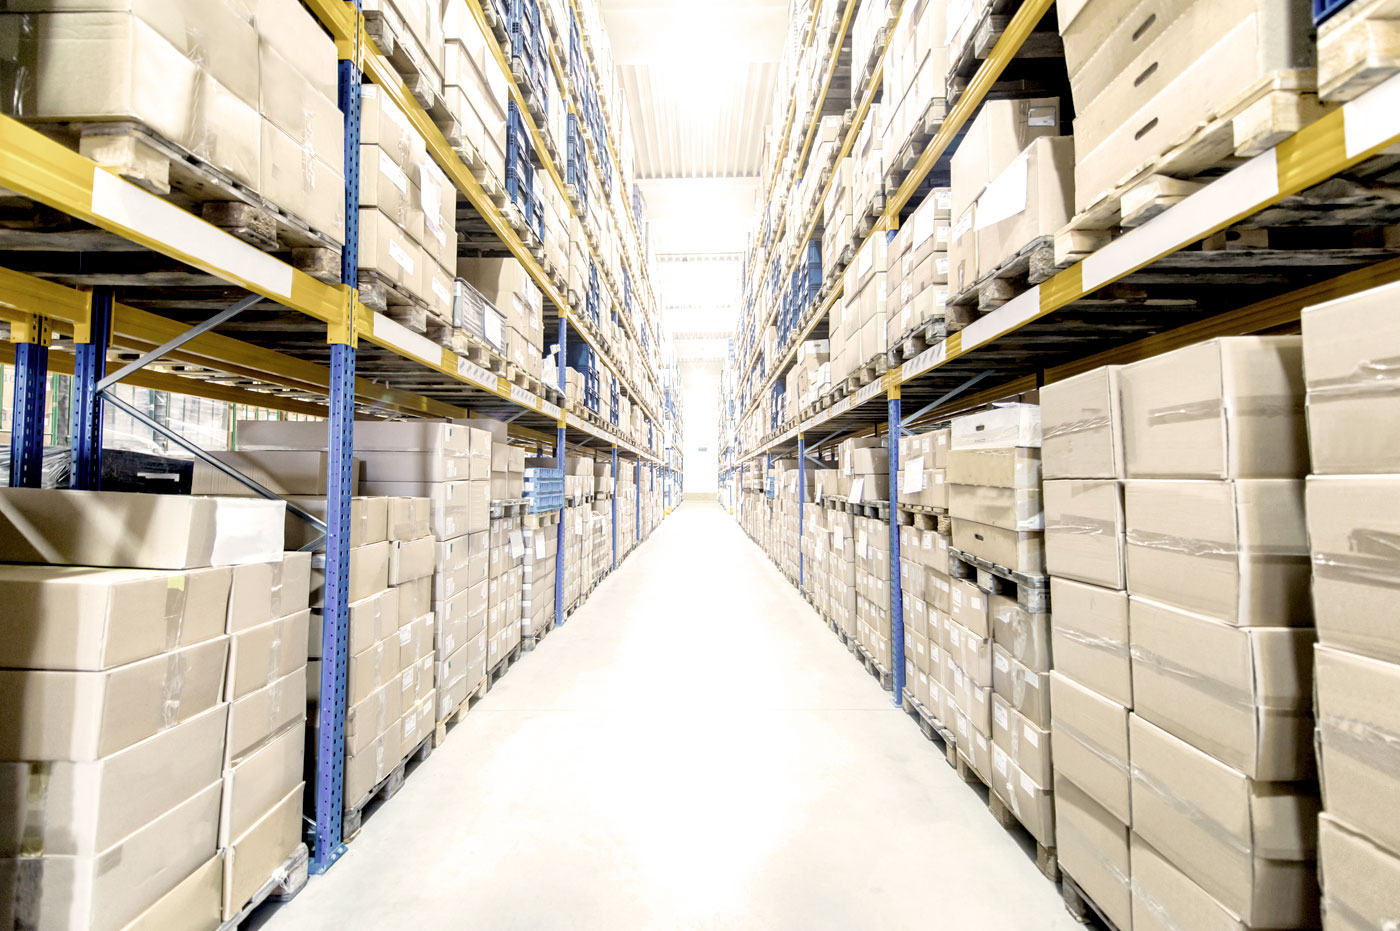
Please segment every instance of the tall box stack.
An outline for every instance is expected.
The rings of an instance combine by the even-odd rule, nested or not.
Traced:
[[[829,578],[831,590],[830,603],[830,613],[833,619],[848,638],[856,637],[857,575],[854,517],[850,512],[827,507],[825,522],[830,539],[829,544],[830,555]],[[837,470],[824,470],[824,476],[836,487]]]
[[[588,529],[588,507],[580,503],[566,506],[563,512],[565,532],[564,581],[564,605],[566,610],[572,610],[579,602],[585,587],[583,572],[584,539]],[[620,501],[618,514],[622,514]]]
[[[1064,870],[1120,929],[1133,926],[1130,843],[1131,791],[1128,717],[1132,707],[1132,666],[1129,649],[1123,494],[1125,472],[1118,368],[1111,365],[1041,388],[1042,454],[1046,562],[1051,578],[1051,650],[1055,665],[1051,675],[1052,743],[1058,851]]]
[[[522,590],[526,549],[521,516],[504,515],[490,518],[489,527],[490,566],[488,584],[487,637],[487,670],[492,669],[514,649],[521,639]],[[506,448],[511,454],[520,453],[523,461],[523,448]]]
[[[980,737],[991,737],[990,760],[973,759],[996,794],[1043,847],[1055,847],[1053,784],[1050,755],[1049,630],[1041,491],[1041,414],[1037,404],[1011,403],[952,420],[946,473],[951,524],[951,610],[944,622],[953,626],[944,646],[955,653],[961,640],[968,697],[957,710],[967,717],[973,748],[980,748]],[[992,690],[985,709],[981,703],[988,676]]]
[[[537,381],[543,376],[543,294],[517,259],[461,258],[456,263],[457,274],[475,287],[487,301],[506,317],[507,360]]]
[[[887,348],[894,349],[904,337],[925,323],[944,318],[948,296],[948,246],[951,229],[951,192],[949,188],[935,188],[914,211],[909,221],[903,224],[889,244],[887,281]]]
[[[1251,928],[1316,927],[1319,917],[1316,865],[1318,798],[1313,738],[1311,657],[1315,635],[1309,595],[1310,572],[1302,477],[1307,471],[1301,337],[1220,338],[1124,367],[1119,374],[1126,482],[1124,502],[1132,706],[1128,722],[1131,781],[1130,859],[1134,926],[1156,928],[1195,922],[1187,917],[1209,911]]]
[[[523,638],[532,638],[550,628],[554,621],[557,541],[557,526],[551,525],[523,529],[524,556],[522,566],[521,609],[521,634]]]
[[[1394,760],[1400,692],[1400,641],[1394,621],[1393,594],[1397,572],[1393,542],[1400,527],[1400,447],[1391,428],[1397,405],[1393,381],[1384,375],[1400,341],[1392,310],[1398,288],[1389,285],[1306,310],[1303,315],[1303,346],[1312,473],[1307,480],[1307,517],[1313,569],[1313,599],[1318,639],[1315,655],[1318,748],[1323,807],[1319,831],[1320,871],[1327,927],[1354,928],[1383,927],[1400,913],[1400,834],[1393,814],[1400,799],[1400,768]]]
[[[503,188],[507,132],[508,80],[488,44],[495,40],[486,36],[478,22],[464,4],[446,3],[443,7],[444,57],[443,61],[444,99],[448,109],[458,124],[460,134],[459,149],[465,149],[475,157],[463,160],[475,166],[479,177],[484,174]]]
[[[600,511],[596,502],[589,508],[591,557],[590,585],[596,584],[611,567],[611,545],[609,517]]]
[[[846,439],[837,447],[841,474],[842,495],[852,503],[886,503],[890,501],[888,450],[882,446],[883,440],[876,437]]]
[[[931,514],[919,513],[932,508],[947,510],[947,486],[944,480],[945,469],[937,468],[939,441],[946,457],[948,431],[944,429],[905,437],[900,439],[900,472],[898,478],[898,507],[919,510],[900,519],[900,550],[901,592],[905,633],[906,689],[936,723],[946,724],[942,711],[942,653],[943,623],[937,605],[946,603],[948,558],[946,536],[938,533],[936,520]]]
[[[186,912],[211,928],[246,903],[300,845],[301,757],[306,711],[297,679],[305,662],[298,637],[306,637],[309,557],[284,554],[282,502],[36,489],[0,490],[0,559],[10,633],[0,650],[0,691],[9,714],[0,741],[0,780],[7,789],[0,816],[6,827],[0,857],[0,917],[15,928],[118,929],[192,885]],[[280,590],[248,591],[252,577],[284,580]],[[239,595],[235,600],[232,565],[240,569]],[[123,527],[149,527],[152,533],[131,535]]]
[[[885,352],[888,343],[886,328],[888,321],[888,286],[887,281],[889,234],[877,230],[859,248],[852,263],[846,268],[840,324],[847,362],[844,367],[846,374],[853,374]]]

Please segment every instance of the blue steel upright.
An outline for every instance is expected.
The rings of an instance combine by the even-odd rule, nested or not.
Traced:
[[[897,515],[899,464],[899,440],[902,434],[901,405],[899,388],[890,388],[888,405],[889,427],[889,495],[890,581],[891,657],[893,681],[893,702],[898,707],[902,707],[905,678],[905,662],[902,585],[900,563],[899,521]]]
[[[319,723],[317,742],[311,872],[322,874],[345,853],[342,834],[344,807],[344,739],[348,654],[349,567],[356,354],[353,305],[347,304],[339,331],[328,332],[331,353],[329,400],[325,569]],[[339,104],[344,119],[345,241],[342,251],[341,281],[351,289],[357,288],[361,72],[357,60],[338,62]]]
[[[25,324],[12,323],[12,337],[15,341],[15,380],[11,438],[9,483],[11,487],[40,487],[42,480],[44,429],[50,331],[47,319],[32,314]]]
[[[618,453],[617,446],[613,445],[611,455],[612,496],[611,505],[611,526],[612,548],[612,569],[616,570],[617,562],[617,485]]]
[[[113,293],[110,288],[95,288],[92,293],[89,321],[85,338],[75,342],[74,372],[72,381],[71,462],[70,488],[100,491],[104,404],[95,387],[106,376],[106,360],[110,339]],[[81,335],[75,326],[75,339]]]
[[[561,508],[556,535],[555,598],[555,627],[564,624],[564,595],[565,553],[565,509]],[[566,376],[567,323],[565,309],[559,307],[557,366],[557,388],[563,400],[562,407],[567,407]],[[562,414],[557,424],[555,449],[559,467],[567,475],[566,458],[566,421]]]

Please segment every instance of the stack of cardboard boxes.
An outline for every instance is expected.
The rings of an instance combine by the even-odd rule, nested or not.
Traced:
[[[1315,927],[1319,916],[1316,882],[1317,789],[1312,737],[1312,618],[1302,476],[1308,467],[1303,414],[1302,346],[1298,336],[1213,340],[1120,369],[1094,372],[1050,389],[1055,417],[1047,467],[1052,475],[1080,474],[1083,479],[1050,481],[1046,492],[1055,583],[1055,754],[1067,830],[1064,864],[1110,910],[1143,929],[1222,920],[1248,927]],[[1117,463],[1127,478],[1119,517]],[[1128,597],[1115,590],[1121,570]]]
[[[888,449],[883,446],[883,439],[878,437],[864,437],[845,440],[838,446],[838,457],[841,474],[840,481],[841,495],[848,498],[851,503],[875,502],[886,503],[890,501]]]
[[[836,162],[822,211],[823,225],[822,267],[824,271],[839,268],[848,249],[855,241],[855,227],[852,204],[854,173],[854,160],[848,156]]]
[[[479,173],[503,186],[506,143],[506,120],[509,81],[488,44],[495,38],[486,35],[465,4],[443,3],[442,7],[444,40],[443,75],[443,98],[460,134],[458,148],[466,163]]]
[[[518,260],[511,258],[498,259],[464,258],[456,261],[457,274],[475,287],[488,302],[504,315],[506,326],[506,359],[535,379],[540,380],[543,374],[543,299],[541,291]]]
[[[1056,6],[1076,116],[1075,205],[1080,212],[1094,205],[1118,186],[1156,169],[1158,158],[1192,137],[1207,122],[1221,119],[1226,132],[1207,134],[1204,142],[1174,155],[1169,173],[1190,176],[1237,155],[1255,155],[1320,114],[1316,101],[1316,53],[1311,6],[1304,0],[1245,0],[1225,9],[1200,1],[1178,4],[1172,16],[1154,15],[1145,3],[1129,12],[1109,0],[1093,0]],[[1271,92],[1286,87],[1291,93],[1276,99]]]
[[[949,491],[946,474],[949,431],[945,429],[902,437],[899,442],[899,466],[897,494],[898,504],[902,506],[936,509],[946,511],[948,507]]]
[[[839,346],[833,346],[832,378],[836,381],[843,379],[883,354],[887,348],[888,294],[887,280],[889,235],[882,231],[875,231],[857,250],[854,260],[846,270],[842,304],[838,322],[834,306],[832,329],[838,332]]]
[[[890,607],[890,538],[888,521],[856,515],[853,519],[855,562],[855,614],[857,642],[883,670],[892,670]]]
[[[922,135],[941,122],[947,98],[945,87],[949,65],[946,43],[947,0],[918,0],[903,4],[885,50],[883,86],[883,126],[884,148],[889,158],[897,155],[915,134]]]
[[[522,532],[525,553],[522,562],[521,616],[521,638],[532,638],[546,630],[553,624],[555,617],[555,591],[557,543],[557,525],[551,524],[546,526],[527,527]]]
[[[948,539],[932,520],[924,519],[924,525],[900,523],[901,594],[905,636],[906,687],[937,724],[951,731],[957,723],[950,706],[945,707],[943,681],[952,670],[945,670],[943,644],[945,633],[944,617],[951,609],[951,587],[948,575]],[[899,489],[900,505],[946,508],[947,487],[942,478],[946,472],[949,432],[946,427],[901,439]]]
[[[1038,237],[1054,235],[1072,215],[1070,190],[1074,140],[1059,135],[1061,111],[1058,97],[1021,100],[987,100],[953,156],[951,164],[951,214],[953,225],[950,233],[948,282],[951,295],[962,294]]]
[[[489,519],[490,562],[486,622],[487,650],[486,667],[489,671],[510,654],[521,639],[524,564],[526,549],[522,518],[517,515],[511,516],[503,515]],[[524,454],[518,447],[511,451]]]
[[[945,620],[945,648],[956,661],[958,647],[962,648],[964,683],[955,676],[953,695],[959,707],[959,752],[968,736],[975,751],[982,745],[978,738],[991,738],[991,759],[969,758],[998,796],[1042,846],[1055,847],[1050,743],[1049,624],[1044,586],[1033,584],[1045,571],[1040,465],[1041,427],[1039,405],[1015,403],[955,418],[951,426],[947,472],[952,551],[997,567],[995,571],[973,570],[973,563],[955,559],[959,577],[950,580],[950,614]],[[962,735],[963,715],[972,734]]]
[[[950,233],[951,193],[949,188],[935,188],[889,242],[887,285],[887,347],[892,349],[917,326],[944,316],[948,295],[948,245]]]
[[[5,95],[6,113],[35,123],[120,121],[138,123],[250,192],[255,193],[337,243],[344,240],[343,123],[337,105],[337,70],[334,43],[296,0],[257,0],[245,4],[222,0],[191,0],[181,4],[95,7],[89,4],[41,3],[10,4],[0,21],[0,33],[30,38],[0,66],[11,92]],[[79,143],[82,153],[156,190],[169,191],[169,161],[138,135],[86,132]]]
[[[617,504],[617,518],[618,558],[619,562],[634,549],[637,543],[637,532],[638,505],[636,481],[636,462],[619,458],[616,488]]]
[[[808,340],[798,346],[796,362],[786,376],[786,387],[785,396],[788,400],[790,414],[805,409],[827,392],[831,385],[830,340]]]
[[[281,502],[8,488],[0,514],[0,562],[5,587],[13,636],[5,639],[0,685],[9,712],[0,743],[0,774],[9,800],[0,811],[7,839],[0,851],[0,916],[15,927],[80,928],[156,927],[178,899],[183,919],[214,926],[237,911],[287,860],[300,843],[301,745],[305,726],[300,639],[306,635],[309,558],[283,555]],[[157,532],[132,536],[122,528],[143,525]]]
[[[1307,482],[1308,527],[1312,553],[1314,604],[1319,644],[1315,652],[1319,766],[1323,800],[1319,844],[1324,913],[1329,924],[1345,928],[1382,927],[1400,913],[1400,827],[1393,816],[1400,795],[1400,767],[1395,764],[1400,700],[1400,643],[1391,606],[1397,574],[1393,548],[1387,545],[1400,530],[1400,454],[1394,431],[1376,425],[1395,422],[1396,404],[1393,384],[1377,375],[1397,352],[1398,337],[1392,310],[1397,288],[1391,285],[1307,310],[1302,317],[1312,473]]]

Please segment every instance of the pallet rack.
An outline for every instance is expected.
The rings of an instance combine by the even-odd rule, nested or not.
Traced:
[[[37,486],[40,482],[46,375],[51,372],[73,375],[72,488],[97,488],[101,470],[104,404],[116,406],[194,455],[268,498],[277,496],[220,463],[184,438],[126,405],[109,390],[118,382],[220,401],[327,418],[330,485],[325,522],[307,518],[324,534],[326,593],[321,692],[335,712],[320,732],[314,787],[315,822],[310,831],[311,872],[324,873],[346,850],[342,842],[344,701],[347,657],[349,515],[355,415],[455,418],[484,414],[506,420],[515,438],[563,454],[570,444],[591,454],[627,455],[637,461],[638,541],[643,467],[649,483],[676,483],[678,466],[660,437],[679,437],[679,421],[665,423],[612,353],[569,307],[544,270],[368,35],[359,0],[305,0],[337,45],[340,108],[344,117],[345,237],[338,285],[321,282],[108,171],[87,158],[12,118],[0,116],[0,185],[39,209],[51,209],[90,225],[95,252],[114,247],[180,273],[177,284],[141,276],[88,278],[61,264],[47,268],[39,252],[8,252],[6,264],[25,264],[26,270],[0,269],[0,319],[10,324],[10,343],[0,345],[0,363],[15,365],[14,427],[11,438],[11,486]],[[633,401],[651,421],[650,440],[641,445],[593,423],[409,330],[360,302],[357,279],[360,86],[365,80],[378,86],[405,114],[466,202],[480,215],[504,252],[516,258],[542,290],[562,355],[573,331],[612,369]],[[494,49],[549,177],[565,189],[477,0],[465,2]],[[563,525],[559,521],[554,624],[563,624]],[[655,398],[667,391],[650,358],[641,370]],[[135,358],[108,371],[114,351]],[[632,322],[620,314],[624,329],[635,342]],[[564,397],[564,368],[560,365],[558,391]]]
[[[743,411],[735,410],[721,442],[721,481],[735,488],[735,513],[741,513],[744,472],[758,462],[795,454],[798,468],[798,533],[801,537],[807,461],[826,466],[813,454],[833,448],[839,437],[885,433],[889,438],[889,488],[898,487],[898,438],[914,427],[1101,366],[1130,362],[1212,337],[1261,333],[1296,326],[1304,307],[1400,279],[1400,258],[1389,248],[1328,253],[1325,249],[1258,250],[1249,262],[1210,262],[1210,254],[1182,251],[1243,221],[1268,228],[1271,208],[1295,225],[1306,212],[1315,226],[1325,224],[1328,207],[1347,211],[1345,225],[1388,225],[1400,216],[1384,196],[1357,207],[1353,200],[1360,186],[1309,190],[1361,165],[1381,173],[1394,169],[1392,149],[1400,139],[1400,76],[1395,76],[1335,109],[1037,285],[812,415],[789,421],[748,448],[739,449],[742,422],[755,416],[767,389],[794,363],[798,346],[813,335],[840,294],[840,282],[801,327]],[[869,237],[897,230],[911,200],[934,171],[946,174],[950,150],[996,82],[1052,6],[1053,0],[1022,0],[999,39],[902,183],[889,198]],[[901,704],[905,672],[898,522],[890,519],[891,642],[894,704]],[[1179,296],[1208,285],[1211,298],[1158,309],[1133,295],[1150,291]],[[882,75],[878,66],[841,150],[848,152]],[[729,384],[737,393],[763,353],[756,339],[733,371],[744,373]],[[857,0],[845,0],[842,32]],[[746,346],[742,323],[733,345]],[[799,587],[806,572],[799,549]]]

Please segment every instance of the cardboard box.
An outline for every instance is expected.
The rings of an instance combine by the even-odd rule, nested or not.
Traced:
[[[1038,785],[1028,774],[1015,765],[1002,746],[993,745],[991,756],[991,774],[989,783],[997,796],[1010,807],[1016,818],[1039,843],[1048,847],[1055,845],[1055,828],[1053,794],[1051,787]]]
[[[1127,474],[1133,478],[1284,478],[1304,476],[1308,469],[1301,336],[1219,338],[1125,366],[1119,374]]]
[[[1122,478],[1125,474],[1118,366],[1104,366],[1086,373],[1046,385],[1040,389],[1043,470],[1046,479],[1103,479]]]
[[[223,856],[216,854],[124,927],[121,931],[163,931],[176,927],[193,931],[216,931],[222,922]]]
[[[208,859],[216,844],[221,785],[217,781],[178,806],[162,814],[96,857],[43,856],[0,860],[0,920],[5,926],[64,931],[114,931],[132,920],[176,886]]]
[[[169,495],[26,488],[0,488],[0,562],[176,570],[278,560],[282,556],[285,503],[257,498],[201,498]],[[142,534],[129,533],[131,527],[143,527]]]
[[[305,720],[307,704],[307,674],[305,668],[299,667],[292,672],[230,704],[227,734],[225,744],[225,764],[233,764],[261,747],[269,738],[295,722]]]
[[[234,451],[211,451],[209,455],[281,496],[295,495],[324,497],[326,493],[327,454],[323,451],[309,450],[240,450]],[[213,467],[196,460],[191,493],[197,495],[253,496],[253,492],[243,484],[225,475]],[[355,459],[350,470],[352,495],[356,492],[362,472],[361,463]]]
[[[1311,654],[1314,632],[1306,628],[1239,628],[1133,596],[1130,600],[1130,621],[1134,712],[1255,780],[1294,781],[1313,777],[1311,694]]]
[[[1128,720],[1129,709],[1089,689],[1056,671],[1051,671],[1050,678],[1052,719],[1051,736],[1057,792],[1061,781],[1069,780],[1125,825],[1131,821],[1131,791]]]
[[[301,829],[304,783],[298,783],[281,801],[225,850],[223,914],[226,921],[232,918],[288,858],[301,841]]]
[[[1314,860],[1319,800],[1307,784],[1256,782],[1133,714],[1129,721],[1132,768],[1132,829],[1207,893],[1248,924],[1257,927],[1317,927],[1318,907]]]
[[[431,576],[434,570],[436,541],[430,536],[423,536],[416,540],[406,541],[396,541],[391,544],[388,572],[388,584],[394,586],[416,579]]]
[[[471,460],[464,456],[451,456],[433,452],[363,451],[356,454],[364,463],[365,475],[368,481],[443,482],[467,480],[470,474]]]
[[[356,496],[351,498],[350,519],[350,544],[352,548],[383,541],[388,537],[386,527],[388,498]],[[287,516],[285,546],[289,549],[298,549],[323,536],[322,532],[289,511]],[[313,516],[325,521],[326,515],[326,497],[291,496],[287,500]]]
[[[1250,931],[1257,926],[1247,924],[1183,873],[1176,865],[1157,851],[1134,831],[1130,833],[1130,861],[1133,897],[1133,931],[1177,931],[1182,928],[1207,928],[1225,931]]]
[[[1038,489],[1041,484],[1041,450],[1034,448],[1016,447],[952,450],[945,454],[947,481],[952,484],[1020,489]]]
[[[1305,486],[1308,533],[1313,556],[1313,604],[1320,643],[1400,664],[1400,630],[1394,622],[1394,556],[1387,543],[1400,529],[1400,479],[1395,476],[1310,477]]]
[[[1324,805],[1330,815],[1361,830],[1394,853],[1400,850],[1400,824],[1391,816],[1400,800],[1400,772],[1392,765],[1393,735],[1400,733],[1395,696],[1400,694],[1400,666],[1321,646],[1316,651],[1316,685],[1319,732],[1318,751]]]
[[[1325,897],[1328,928],[1336,927],[1344,931],[1365,931],[1369,928],[1382,928],[1400,912],[1400,858],[1351,829],[1328,812],[1320,815],[1319,834],[1320,867]]]
[[[306,661],[304,648],[308,641],[310,609],[304,609],[291,615],[235,633],[229,639],[229,652],[226,700],[233,701],[261,688],[301,667]]]
[[[1051,743],[1051,733],[1049,729],[1036,726],[1024,716],[1015,711],[1005,699],[995,693],[992,697],[992,735],[995,746],[999,747],[1016,766],[1024,772],[1038,785],[1048,786],[1052,785]]]
[[[1050,702],[1048,674],[1033,671],[1018,662],[1001,646],[996,645],[993,652],[993,675],[995,692],[1005,700],[1010,706],[1040,728],[1047,729],[1050,725]]]
[[[991,634],[987,596],[972,580],[955,579],[949,581],[950,593],[950,612],[953,620],[980,638],[988,638]]]
[[[1060,480],[1045,482],[1043,487],[1046,561],[1047,571],[1053,576],[1119,589],[1125,587],[1125,530],[1122,483],[1115,480]]]
[[[1060,865],[1119,929],[1132,928],[1132,892],[1129,829],[1119,818],[1098,804],[1092,793],[1086,793],[1071,781],[1057,777],[1054,783],[1054,800],[1057,852]]]
[[[978,238],[977,253],[979,276],[989,274],[1041,237],[1053,237],[1075,215],[1073,190],[1075,155],[1075,139],[1067,136],[1036,139],[1009,163],[1001,173],[993,177],[978,200],[974,229]]]
[[[1041,573],[1045,572],[1043,533],[1038,531],[1017,532],[963,519],[952,519],[952,547],[966,552],[1008,569],[1028,573]]]
[[[0,640],[0,667],[15,668],[100,671],[153,656],[173,647],[201,642],[222,635],[230,585],[230,569],[216,568],[169,572],[54,566],[0,565],[0,585],[6,593],[7,636]]]
[[[288,552],[278,561],[245,564],[233,568],[229,598],[227,632],[234,633],[305,610],[309,606],[312,556],[305,552]]]
[[[1031,531],[1044,529],[1044,519],[1039,488],[1002,488],[973,485],[951,484],[948,491],[949,513],[955,519],[962,519],[1011,531]]]
[[[261,748],[224,773],[219,835],[219,846],[226,847],[245,834],[294,787],[301,781],[306,729],[298,723],[283,730]]]
[[[1302,318],[1303,349],[1312,472],[1320,474],[1355,474],[1400,473],[1400,442],[1391,430],[1375,430],[1375,423],[1391,422],[1400,409],[1400,397],[1389,380],[1380,378],[1387,360],[1400,354],[1400,326],[1390,312],[1399,291],[1393,283],[1305,309]]]
[[[115,846],[134,831],[195,795],[221,775],[228,706],[222,704],[101,759],[79,762],[0,762],[0,788],[8,798],[25,799],[24,803],[0,807],[0,859],[35,855],[93,857]],[[35,779],[42,781],[42,791],[36,791]],[[161,772],[160,779],[149,778],[152,772]]]
[[[105,757],[213,708],[222,701],[229,638],[221,637],[100,672],[0,670],[0,707],[11,709],[0,729],[0,761],[89,761]]]
[[[1131,707],[1132,699],[1131,663],[1129,649],[1128,594],[1056,578],[1051,579],[1051,639],[1055,670],[1120,704]]]
[[[432,502],[426,497],[395,496],[385,499],[387,503],[386,525],[387,529],[387,539],[391,541],[414,541],[430,535]]]
[[[287,212],[304,220],[314,229],[325,234],[337,243],[343,243],[345,222],[344,180],[341,170],[342,159],[332,152],[327,159],[315,154],[308,158],[303,143],[267,120],[261,120],[258,191],[267,199]],[[365,229],[364,215],[379,215],[386,231],[392,223],[375,210],[362,211],[361,230]],[[361,257],[375,254],[362,248]],[[371,231],[371,246],[374,241]]]
[[[992,628],[992,638],[1018,662],[1037,672],[1048,672],[1051,667],[1051,655],[1050,613],[1030,613],[1012,597],[994,594],[989,596],[988,602]]]
[[[1128,591],[1138,595],[1241,626],[1310,626],[1309,575],[1302,481],[1280,479],[1222,481],[1128,481],[1125,493]]]
[[[1019,447],[1039,447],[1041,443],[1041,427],[1039,405],[1014,403],[999,406],[959,417],[952,421],[950,442],[952,451],[972,449],[993,449]]]

